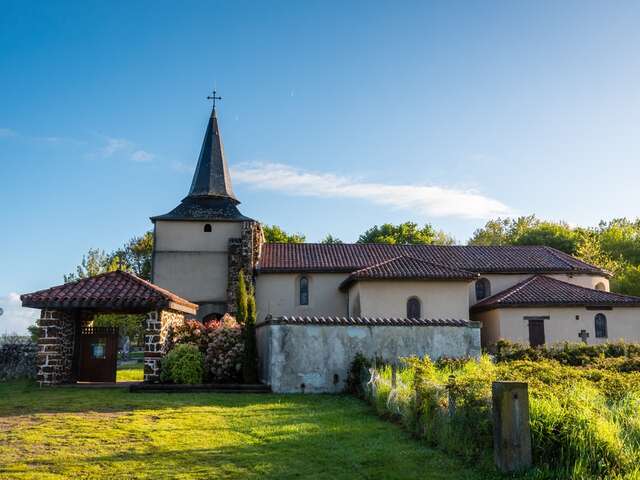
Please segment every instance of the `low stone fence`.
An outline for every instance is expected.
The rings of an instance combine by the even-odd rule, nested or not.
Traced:
[[[442,357],[479,357],[481,352],[479,323],[460,320],[428,320],[315,317],[269,317],[257,327],[260,380],[270,385],[274,392],[288,393],[299,392],[322,393],[338,393],[345,389],[350,365],[358,352],[369,358],[378,357],[390,361],[403,357],[429,355],[433,360]]]
[[[35,379],[36,375],[36,359],[38,350],[38,346],[34,343],[28,342],[18,342],[16,343],[5,343],[0,346],[0,381],[4,381],[21,378]]]

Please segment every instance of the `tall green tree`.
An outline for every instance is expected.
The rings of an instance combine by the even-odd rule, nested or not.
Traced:
[[[120,269],[133,273],[139,277],[149,281],[151,280],[151,270],[153,246],[153,233],[149,231],[141,236],[137,236],[133,237],[120,248],[110,253],[97,249],[91,249],[84,255],[80,264],[76,267],[76,271],[63,276],[65,283]]]
[[[304,243],[306,240],[306,236],[298,233],[292,234],[287,233],[283,229],[276,225],[266,225],[265,223],[262,227],[265,238],[266,243]]]
[[[118,268],[117,263],[114,263],[114,258],[110,255],[106,254],[103,250],[95,249],[89,249],[88,254],[83,255],[81,263],[76,267],[76,271],[63,276],[64,282],[67,283],[97,275],[103,273],[115,270]]]
[[[514,219],[508,218],[498,218],[487,222],[482,228],[475,230],[468,244],[473,245],[538,245],[549,246],[573,255],[577,250],[580,239],[578,231],[572,228],[566,222],[559,222],[541,221],[533,215],[529,216],[522,216]]]
[[[150,281],[151,276],[153,245],[153,231],[148,231],[141,236],[136,236],[132,238],[121,248],[115,251],[112,256],[122,263],[123,269],[130,271],[139,277]]]
[[[376,225],[365,231],[359,238],[357,243],[401,244],[427,244],[452,245],[456,243],[454,238],[442,231],[436,229],[430,224],[426,224],[420,228],[417,223],[411,222],[405,222],[397,225],[388,223],[380,225]]]
[[[613,259],[622,260],[634,265],[640,264],[640,218],[633,221],[623,218],[619,218],[606,222],[600,222],[598,229],[599,239],[603,251]]]
[[[238,282],[236,294],[236,319],[240,324],[244,324],[246,322],[248,315],[248,300],[247,287],[245,279],[244,272],[241,270],[238,275]]]
[[[333,236],[329,233],[327,236],[322,239],[320,243],[325,244],[343,244],[343,241],[338,238]]]
[[[254,384],[258,382],[257,358],[257,350],[256,327],[257,314],[254,288],[250,281],[247,287],[247,316],[243,326],[243,333],[245,349],[244,348],[243,371],[243,378],[245,383],[250,384]]]

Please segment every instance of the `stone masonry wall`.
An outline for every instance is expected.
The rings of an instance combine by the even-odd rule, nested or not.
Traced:
[[[160,369],[160,362],[162,358],[168,351],[172,344],[172,333],[173,327],[185,321],[185,314],[174,310],[164,310],[148,312],[145,320],[146,324],[145,329],[144,375],[144,382],[155,382],[159,381]]]
[[[41,310],[41,317],[38,321],[40,337],[38,341],[37,366],[37,379],[40,385],[51,385],[69,382],[73,381],[73,359],[75,335],[75,324],[70,313],[56,310]]]
[[[239,271],[243,271],[248,281],[253,281],[253,273],[259,259],[264,238],[261,225],[257,222],[253,221],[242,222],[241,231],[241,238],[237,238],[229,239],[228,254],[228,272],[227,295],[227,311],[233,315],[236,310],[236,296]]]

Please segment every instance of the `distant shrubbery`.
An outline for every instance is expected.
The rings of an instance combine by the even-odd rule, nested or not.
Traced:
[[[487,355],[477,360],[432,362],[428,359],[408,358],[397,372],[396,389],[392,388],[392,368],[388,366],[376,367],[371,381],[360,383],[363,395],[374,404],[379,413],[399,420],[408,429],[434,446],[463,457],[477,465],[491,468],[492,435],[491,382],[498,380],[523,381],[529,383],[530,415],[535,471],[530,474],[535,478],[640,478],[640,372],[622,373],[630,364],[637,365],[635,357],[613,356],[618,346],[602,347],[611,356],[591,357],[598,366],[575,367],[542,357],[535,360],[505,360],[494,364]],[[351,378],[362,378],[358,370],[367,364],[360,358],[352,370]],[[623,347],[628,354],[638,348],[627,345]],[[581,350],[580,346],[567,346],[568,350]],[[609,362],[612,368],[603,368]]]

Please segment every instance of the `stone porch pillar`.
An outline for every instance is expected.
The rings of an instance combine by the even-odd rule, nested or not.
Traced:
[[[164,355],[168,352],[172,345],[172,333],[175,326],[182,324],[185,320],[185,313],[170,309],[163,309],[161,310],[148,312],[145,319],[145,340],[144,363],[144,382],[149,383],[157,383],[160,379],[160,363]]]
[[[39,328],[38,350],[37,357],[37,379],[40,385],[52,385],[71,382],[74,380],[73,369],[73,363],[75,335],[75,322],[70,312],[58,310],[42,309],[40,318],[37,323]]]

